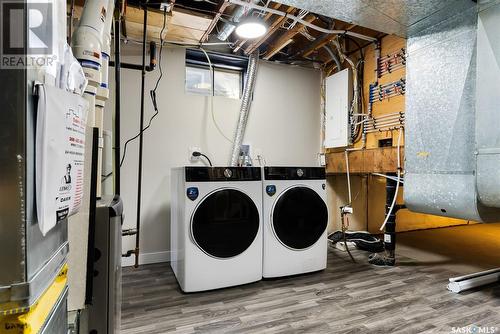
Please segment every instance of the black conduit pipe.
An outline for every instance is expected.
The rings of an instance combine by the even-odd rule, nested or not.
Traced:
[[[395,206],[390,213],[392,204],[395,194],[397,185],[397,181],[392,179],[386,178],[386,203],[385,207],[386,215],[389,215],[385,226],[384,239],[384,246],[386,253],[387,259],[395,259],[396,237],[396,214],[398,210]],[[396,173],[388,173],[389,176],[397,177]]]
[[[115,65],[115,106],[114,129],[114,166],[115,164],[114,173],[114,189],[115,195],[120,195],[121,190],[120,185],[120,176],[121,178],[120,167],[121,152],[120,145],[120,122],[121,100],[121,72],[120,74],[121,66],[121,48],[120,41],[121,13],[118,13],[115,18],[114,25],[114,29]],[[118,5],[121,1],[116,1]]]
[[[137,268],[139,264],[139,252],[140,246],[139,242],[140,234],[141,213],[142,177],[143,153],[143,139],[144,117],[145,95],[145,88],[146,66],[146,51],[147,29],[147,15],[148,13],[147,6],[143,6],[144,14],[143,36],[142,55],[141,92],[140,128],[139,143],[138,179],[137,210],[137,224],[136,222],[137,231],[135,237],[136,237],[135,256],[135,263],[134,267]]]
[[[156,67],[157,62],[157,58],[156,49],[157,49],[156,42],[152,41],[151,41],[149,45],[150,55],[149,64],[150,65],[146,66],[146,71],[149,72],[153,71]],[[142,64],[120,63],[120,67],[122,68],[142,71]],[[110,60],[109,65],[110,66],[115,66],[115,62],[111,61]]]

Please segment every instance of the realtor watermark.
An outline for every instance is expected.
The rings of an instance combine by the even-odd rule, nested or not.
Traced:
[[[56,59],[54,53],[54,29],[53,25],[54,5],[51,1],[37,2],[35,1],[26,3],[17,1],[9,1],[1,0],[1,20],[0,68],[5,69],[9,69],[52,66]]]
[[[461,327],[452,327],[450,333],[455,334],[489,334],[500,333],[499,328],[500,327],[477,326],[479,325],[469,325],[471,326]]]

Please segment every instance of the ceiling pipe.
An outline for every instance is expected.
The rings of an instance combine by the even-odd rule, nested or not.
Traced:
[[[332,30],[324,28],[308,22],[298,17],[281,11],[266,7],[258,5],[254,3],[250,3],[240,0],[229,0],[229,3],[241,6],[244,8],[249,8],[267,12],[273,14],[280,16],[289,18],[294,20],[301,24],[317,31],[322,32],[328,34],[345,34],[354,37],[372,42],[376,42],[376,38],[353,32],[346,30]]]
[[[121,0],[117,0],[115,5],[114,26],[114,32],[115,70],[115,107],[113,110],[113,116],[114,124],[113,128],[114,156],[113,166],[114,184],[114,191],[115,195],[120,195],[121,191],[121,173],[119,164],[121,156],[121,135],[120,131],[121,127],[121,66],[121,45],[120,43],[121,39],[120,30],[122,22],[122,12],[123,4]]]
[[[246,7],[241,6],[241,7],[236,8],[233,14],[232,18],[232,22],[228,22],[224,23],[224,24],[220,31],[217,35],[217,38],[221,41],[226,41],[236,28],[236,25],[243,16],[245,15],[246,11]],[[252,4],[256,4],[260,2],[260,0],[252,0]],[[245,4],[249,4],[250,3],[244,2]],[[263,7],[261,8],[265,8],[267,7]]]

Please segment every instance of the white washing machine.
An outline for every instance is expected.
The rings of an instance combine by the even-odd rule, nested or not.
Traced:
[[[325,269],[327,264],[327,233],[328,215],[326,203],[326,184],[324,168],[312,167],[264,167],[263,196],[264,234],[263,277],[267,278],[294,275]]]
[[[182,290],[187,293],[221,288],[254,282],[262,279],[262,180],[260,168],[235,167],[184,167],[172,169],[171,228],[171,266]]]

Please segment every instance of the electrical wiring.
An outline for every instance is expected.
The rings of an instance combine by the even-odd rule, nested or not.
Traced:
[[[348,191],[348,205],[351,205],[352,203],[351,184],[350,180],[349,163],[348,151],[346,149],[345,151],[346,170],[347,177]]]
[[[370,173],[373,175],[383,177],[387,179],[393,180],[394,181],[399,182],[404,184],[404,180],[402,178],[398,181],[397,177],[391,176],[385,174],[377,173]]]
[[[357,263],[356,262],[352,254],[351,253],[349,248],[347,242],[346,232],[349,225],[349,221],[347,216],[344,216],[345,220],[346,220],[347,224],[344,224],[342,221],[343,239],[345,247],[345,248],[353,263]]]
[[[381,227],[380,226],[380,231],[383,231],[388,220],[394,208],[397,198],[400,183],[401,177],[401,169],[400,152],[401,136],[402,132],[402,128],[400,128],[398,133],[397,152],[397,161],[398,165],[397,176],[397,182],[396,186],[395,193],[391,206],[388,211],[386,215],[385,219]]]
[[[225,134],[220,127],[217,122],[214,111],[213,99],[214,97],[213,90],[210,96],[210,102],[211,116],[214,124],[216,128],[221,135],[223,137],[228,141],[233,144],[233,141],[227,136]],[[211,77],[214,78],[214,68],[212,63],[208,54],[204,49],[200,47],[199,49],[203,52],[209,64],[210,69],[211,73]],[[214,85],[214,83],[211,84]]]
[[[192,156],[195,157],[200,157],[200,156],[205,158],[207,161],[210,167],[213,167],[213,165],[210,158],[206,155],[198,151],[196,151],[192,153]]]
[[[222,46],[226,45],[230,47],[234,47],[234,43],[232,42],[206,42],[202,43],[196,42],[186,42],[167,40],[163,40],[163,44],[184,47],[189,48],[193,47],[208,46]],[[122,41],[126,44],[130,42],[131,42],[135,44],[142,45],[142,41],[137,40],[132,38],[121,38]]]
[[[159,113],[156,97],[156,91],[161,80],[163,76],[162,63],[163,39],[163,35],[166,25],[167,10],[165,7],[163,18],[163,26],[160,32],[160,48],[158,62],[158,66],[160,74],[156,82],[154,89],[150,91],[150,94],[153,106],[155,112],[154,113],[149,120],[148,125],[142,129],[141,129],[139,133],[133,137],[127,140],[124,145],[124,150],[122,158],[120,162],[120,168],[123,164],[126,156],[128,144],[139,137],[142,134],[151,126],[153,120]]]
[[[351,131],[351,138],[352,142],[357,142],[362,135],[361,127],[354,125],[355,123],[359,121],[359,117],[352,116],[359,113],[359,107],[363,105],[362,96],[362,81],[362,77],[359,76],[363,69],[361,65],[365,62],[363,58],[359,59],[355,65],[354,61],[347,57],[340,44],[339,38],[338,37],[330,42],[335,46],[340,57],[340,61],[343,62],[344,60],[348,62],[352,70],[353,76],[354,95],[349,109],[349,116],[351,119],[352,128]]]
[[[175,7],[184,9],[196,12],[200,12],[213,15],[220,15],[229,19],[233,18],[232,17],[232,15],[223,13],[222,14],[216,11],[212,10],[208,10],[194,7],[186,5],[179,3],[175,3]]]
[[[266,166],[267,164],[264,156],[259,154],[258,156],[257,154],[257,159],[256,159],[258,162],[260,167]]]

